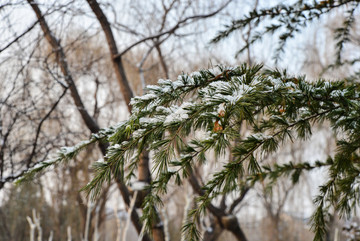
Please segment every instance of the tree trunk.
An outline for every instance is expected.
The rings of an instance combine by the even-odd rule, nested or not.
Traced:
[[[203,236],[203,240],[210,241],[214,241],[218,240],[218,239],[223,231],[223,229],[220,225],[217,219],[212,218],[210,227],[208,227],[205,231]]]
[[[163,55],[162,52],[161,48],[159,44],[160,43],[156,43],[155,47],[158,53],[160,61],[160,63],[164,72],[166,78],[169,79],[169,73],[168,68]]]
[[[118,53],[118,49],[109,23],[105,15],[96,0],[87,0],[88,3],[98,20],[102,28],[106,38],[109,48],[111,56],[111,61],[112,61],[116,76],[118,82],[123,96],[126,104],[130,113],[131,113],[131,107],[129,104],[133,95],[133,93],[130,87],[125,71],[122,61],[122,56],[115,58]]]

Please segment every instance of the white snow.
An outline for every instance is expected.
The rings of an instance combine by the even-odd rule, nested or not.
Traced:
[[[199,76],[200,78],[201,74],[201,73],[197,71],[193,72],[190,74],[190,77],[195,77]]]
[[[110,147],[110,148],[115,149],[120,149],[121,148],[120,144],[116,143],[116,144]]]
[[[34,169],[41,168],[48,165],[55,164],[57,161],[57,159],[50,159],[52,160],[48,160],[41,162],[36,163],[29,171],[33,170]]]
[[[44,166],[44,164],[45,163],[41,162],[39,163],[38,163],[31,168],[32,169],[36,169],[40,168]]]
[[[209,227],[206,228],[206,229],[208,233],[212,233],[213,232],[213,228],[209,226]]]
[[[216,81],[211,83],[208,85],[215,88],[219,88],[225,90],[226,90],[230,88],[230,84],[229,82],[221,81]]]
[[[180,159],[185,159],[193,156],[191,155],[193,154],[180,154]]]
[[[308,115],[310,114],[310,112],[308,108],[306,107],[301,107],[299,110],[299,112],[301,116]]]
[[[223,103],[221,104],[220,104],[218,108],[217,113],[220,113],[221,111],[225,111],[225,104]]]
[[[154,99],[158,96],[152,93],[149,93],[144,95],[138,98],[142,100],[147,100]]]
[[[188,108],[194,105],[193,103],[185,102],[179,107],[173,106],[170,108],[173,112],[167,116],[166,117],[164,123],[164,125],[167,125],[176,122],[180,122],[185,120],[189,118],[188,114],[188,110],[184,109],[187,108]]]
[[[200,93],[204,95],[204,99],[203,97],[205,103],[209,103],[214,101],[219,101],[219,100],[225,103],[234,104],[236,104],[244,95],[245,94],[250,92],[253,88],[254,87],[244,84],[238,83],[233,86],[231,83],[223,81],[217,81],[212,83],[207,87],[200,90]],[[225,93],[230,93],[228,94],[223,94]]]
[[[156,108],[156,112],[162,112],[170,114],[171,112],[172,111],[168,108],[163,106],[159,106],[157,107]]]
[[[146,126],[146,125],[157,124],[161,122],[162,120],[158,118],[157,118],[141,117],[139,120],[140,124]]]
[[[209,70],[212,74],[216,76],[222,73],[221,69],[218,67],[214,67],[216,68],[209,69]],[[227,67],[226,69],[228,69]]]
[[[173,82],[172,81],[168,79],[164,80],[165,79],[159,79],[158,82],[159,85],[169,85]]]
[[[137,96],[131,99],[130,104],[131,105],[135,105],[135,104],[140,102],[143,101],[148,100],[152,100],[158,98],[156,97],[158,96],[153,93],[149,93],[147,94],[146,94],[142,96]],[[158,87],[157,85],[156,87]]]
[[[140,138],[146,131],[146,129],[139,129],[135,131],[134,131],[132,135],[133,138]]]
[[[347,92],[347,90],[333,90],[330,94],[330,95],[332,98],[337,97],[341,97],[341,96],[343,97]]]
[[[262,141],[268,139],[274,138],[272,136],[266,135],[262,133],[258,133],[254,134],[251,136],[260,141]]]
[[[105,160],[102,158],[99,159],[95,162],[100,163],[105,163]]]
[[[74,146],[70,147],[62,147],[60,148],[60,152],[64,154],[64,155],[68,155],[70,153],[74,152],[76,149],[76,147]]]
[[[284,84],[282,80],[278,78],[274,79],[271,79],[271,83],[273,84],[275,89],[277,89],[283,85]]]
[[[176,89],[184,86],[184,84],[182,80],[177,80],[173,82],[172,83],[173,89],[176,90]]]
[[[137,182],[133,182],[131,185],[132,190],[136,191],[140,191],[145,189],[148,185],[148,183],[140,181],[135,181]]]

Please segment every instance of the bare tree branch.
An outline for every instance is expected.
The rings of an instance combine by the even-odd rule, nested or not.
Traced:
[[[85,107],[78,92],[77,88],[72,77],[70,70],[67,63],[65,54],[62,47],[51,31],[37,4],[31,0],[27,0],[29,4],[35,13],[40,23],[42,29],[44,33],[45,37],[57,55],[56,61],[57,61],[60,67],[66,81],[69,87],[70,92],[75,104],[85,123],[91,132],[94,133],[98,132],[100,129],[98,125],[91,116],[90,116]]]
[[[63,92],[58,99],[53,105],[51,108],[41,120],[37,128],[34,143],[33,141],[33,145],[31,153],[28,158],[26,162],[26,164],[29,169],[31,162],[31,161],[35,154],[39,136],[40,134],[41,128],[44,122],[49,118],[51,114],[55,109],[59,103],[65,95],[68,89],[69,88],[64,88],[64,90]]]
[[[139,40],[128,47],[120,53],[113,56],[114,59],[120,58],[126,53],[134,47],[140,44],[149,40],[157,39],[165,35],[176,33],[174,32],[185,24],[190,20],[203,19],[208,18],[214,16],[223,10],[232,0],[228,0],[225,4],[215,11],[208,14],[196,15],[188,17],[184,18],[186,19],[181,20],[171,28],[168,30]]]
[[[19,39],[23,37],[33,29],[39,22],[39,20],[36,20],[31,26],[26,29],[23,33],[19,35],[5,46],[4,47],[0,49],[0,53],[7,49],[8,48],[13,44],[18,42]]]
[[[117,55],[118,51],[114,37],[109,23],[106,17],[96,0],[87,0],[89,5],[96,16],[101,26],[106,37],[110,52],[111,56]],[[129,104],[133,96],[133,92],[130,87],[121,58],[111,58],[114,68],[117,79],[121,89],[121,91],[127,105],[129,112],[131,112],[131,107]]]
[[[249,187],[245,187],[242,191],[240,196],[236,199],[234,200],[229,209],[229,212],[232,213],[238,204],[240,204],[242,200],[243,200],[247,193],[250,189]]]

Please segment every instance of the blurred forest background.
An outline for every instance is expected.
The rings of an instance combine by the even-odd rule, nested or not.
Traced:
[[[225,41],[215,44],[208,43],[222,27],[252,10],[270,6],[284,1],[247,0],[243,1],[219,0],[208,1],[198,0],[132,0],[112,1],[108,0],[14,1],[0,0],[0,224],[0,241],[17,240],[79,240],[84,241],[137,240],[139,231],[130,215],[134,210],[141,216],[140,198],[132,198],[138,182],[128,187],[115,181],[103,187],[100,198],[93,202],[80,190],[92,177],[91,163],[104,159],[104,146],[93,146],[65,165],[53,168],[32,182],[17,186],[12,183],[27,170],[42,161],[50,159],[61,147],[74,145],[107,126],[114,125],[128,117],[130,109],[128,105],[131,97],[142,94],[146,85],[157,83],[158,79],[176,79],[177,75],[215,66],[263,63],[268,67],[287,68],[289,72],[306,74],[309,79],[322,78],[337,79],[345,77],[353,70],[350,65],[335,70],[327,67],[335,61],[333,30],[341,23],[346,6],[315,21],[294,39],[288,41],[280,59],[274,60],[272,53],[277,46],[277,36],[267,36],[262,42],[248,47],[244,53],[235,57],[235,53],[250,41],[255,32],[251,26],[233,35]],[[248,240],[262,240],[266,241],[285,240],[303,241],[313,239],[308,223],[313,207],[312,200],[322,179],[322,171],[305,175],[299,185],[292,186],[291,181],[284,179],[272,190],[266,189],[266,182],[244,189],[239,196],[224,195],[212,204],[216,210],[225,210],[238,220],[238,224]],[[159,214],[163,222],[163,234],[157,240],[182,240],[181,225],[196,196],[201,192],[201,185],[221,163],[215,159],[195,170],[194,179],[180,188],[174,185],[164,199],[164,207]],[[294,162],[317,160],[331,154],[334,148],[335,140],[326,123],[316,127],[317,131],[310,140],[285,146],[275,155],[266,157],[263,163],[284,162],[290,160]],[[217,222],[216,212],[209,212],[200,222],[204,240],[241,240]],[[340,222],[335,211],[326,240],[356,240],[358,217],[353,217],[345,222]],[[353,29],[353,37],[358,44],[344,49],[343,56],[350,56],[360,48],[360,24]],[[144,167],[137,177],[139,183],[151,180],[151,160],[144,158]]]

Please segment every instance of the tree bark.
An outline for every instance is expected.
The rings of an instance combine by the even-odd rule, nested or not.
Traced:
[[[211,222],[211,226],[205,230],[203,237],[203,240],[210,241],[214,241],[218,240],[218,239],[223,231],[223,229],[219,223],[217,219],[212,219]]]
[[[118,54],[118,49],[109,23],[105,15],[96,0],[87,0],[89,5],[96,16],[102,28],[106,38],[109,48],[111,56],[111,60],[114,68],[117,80],[121,89],[122,94],[127,105],[129,111],[131,114],[131,107],[129,104],[133,95],[133,93],[130,87],[129,82],[126,75],[122,60],[122,56],[117,58],[114,57]]]
[[[159,43],[157,43],[156,42],[155,47],[158,53],[159,57],[160,63],[164,72],[166,78],[169,79],[169,74],[168,67],[166,63]]]

